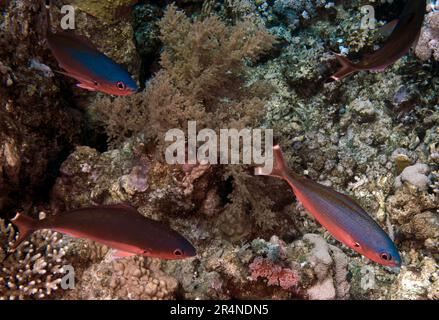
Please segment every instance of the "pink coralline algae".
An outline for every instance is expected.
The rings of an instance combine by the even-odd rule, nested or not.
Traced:
[[[280,286],[282,289],[287,290],[297,285],[300,279],[299,275],[296,271],[289,268],[284,268],[281,266],[274,263],[268,259],[258,256],[254,260],[249,266],[251,273],[250,277],[254,282],[260,277],[266,279],[269,286]]]
[[[142,157],[138,162],[131,170],[129,174],[122,176],[119,180],[120,184],[124,190],[128,193],[132,195],[138,192],[145,192],[149,187],[148,178],[148,174],[150,169],[150,165],[149,161],[146,157]]]

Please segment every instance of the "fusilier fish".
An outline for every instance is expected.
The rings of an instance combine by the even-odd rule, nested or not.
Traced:
[[[426,0],[408,0],[401,15],[397,21],[395,28],[384,44],[380,49],[373,53],[364,57],[360,62],[356,63],[352,62],[344,56],[337,54],[336,57],[342,67],[339,71],[334,74],[331,78],[335,80],[340,80],[355,72],[364,70],[375,71],[383,71],[389,66],[393,64],[409,52],[410,49],[418,40],[426,12]]]
[[[47,42],[60,67],[65,70],[62,72],[57,72],[75,79],[79,81],[78,87],[92,91],[98,91],[114,95],[123,96],[133,94],[138,90],[138,86],[129,73],[120,65],[96,49],[89,39],[83,36],[73,34],[72,32],[64,32],[52,33],[50,26],[50,0],[46,6],[47,22]]]
[[[392,241],[389,237],[381,228],[353,199],[326,186],[317,183],[305,177],[300,176],[288,169],[284,160],[280,147],[277,145],[273,147],[273,151],[276,163],[272,171],[268,172],[263,168],[256,168],[255,174],[260,175],[267,175],[283,179],[288,182],[297,198],[310,213],[338,240],[359,253],[378,263],[388,266],[397,267],[401,266],[401,259],[397,249]]]
[[[80,238],[86,238],[108,246],[117,250],[113,256],[120,257],[139,255],[169,259],[182,259],[195,256],[196,251],[192,244],[180,234],[161,223],[142,216],[135,208],[125,204],[103,205],[72,210],[41,220],[36,220],[19,212],[11,221],[19,230],[19,236],[12,248],[12,252],[34,231],[42,229],[48,229]]]

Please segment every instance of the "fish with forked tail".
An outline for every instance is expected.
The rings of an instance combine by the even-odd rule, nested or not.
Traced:
[[[56,71],[79,81],[78,87],[92,91],[98,91],[114,95],[123,96],[133,94],[138,90],[138,86],[129,73],[120,65],[96,49],[89,39],[69,32],[65,32],[52,33],[50,25],[50,1],[46,2],[46,13],[47,31],[46,36],[48,45],[60,66],[65,72]]]
[[[113,255],[117,257],[123,257],[135,255],[140,255],[172,260],[182,259],[195,256],[196,251],[192,244],[180,234],[161,223],[144,217],[133,207],[123,204],[116,205],[103,205],[72,210],[41,220],[35,220],[28,216],[18,213],[11,221],[19,230],[19,236],[12,248],[12,252],[34,231],[42,229],[48,229],[80,238],[87,238],[117,250]]]
[[[381,228],[353,199],[326,186],[317,183],[307,178],[298,175],[288,169],[284,160],[280,147],[277,144],[273,149],[275,160],[275,165],[272,171],[268,172],[265,168],[256,168],[255,175],[268,175],[286,180],[292,189],[297,198],[310,213],[338,240],[359,253],[378,263],[388,266],[397,267],[401,266],[401,259],[398,251],[393,242]]]
[[[371,71],[384,71],[387,67],[391,65],[407,54],[412,46],[416,43],[419,36],[426,12],[426,0],[407,0],[405,7],[393,31],[384,44],[380,49],[373,53],[364,57],[360,62],[355,63],[340,54],[336,54],[336,58],[343,67],[330,77],[335,80],[340,80],[355,72],[368,70]]]

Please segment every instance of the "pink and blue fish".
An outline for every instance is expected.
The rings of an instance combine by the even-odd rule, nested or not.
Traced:
[[[63,74],[79,81],[78,87],[92,91],[98,91],[114,95],[123,96],[132,94],[138,91],[138,86],[129,73],[120,65],[102,53],[85,37],[69,32],[64,32],[52,33],[50,26],[50,5],[46,5],[47,19],[47,42],[60,67],[64,70]]]
[[[374,220],[351,198],[346,195],[326,186],[319,184],[305,177],[300,176],[289,169],[284,159],[280,147],[277,145],[273,147],[273,151],[275,162],[275,166],[272,171],[268,172],[262,168],[256,168],[256,175],[262,175],[271,176],[285,180],[292,189],[296,197],[303,205],[316,219],[323,226],[339,241],[343,243],[357,252],[382,265],[393,267],[400,267],[402,261],[396,246],[390,238]]]

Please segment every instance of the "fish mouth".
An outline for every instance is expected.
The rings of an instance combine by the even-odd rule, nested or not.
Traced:
[[[399,262],[393,262],[395,263],[391,263],[387,264],[388,267],[395,268],[399,268],[401,267],[401,263]]]
[[[189,258],[196,257],[198,253],[194,246],[190,243],[188,243],[184,253],[184,257],[187,258]]]
[[[197,252],[196,250],[193,246],[187,251],[186,256],[186,258],[189,258],[197,256]]]
[[[391,260],[393,261],[388,261],[385,263],[382,262],[384,261],[379,261],[379,263],[385,266],[389,267],[393,269],[400,269],[400,268],[402,264],[401,260]]]
[[[396,274],[399,274],[401,270],[401,267],[399,266],[392,266],[394,267],[390,267],[391,271]]]
[[[119,96],[126,96],[134,94],[139,92],[138,89],[136,89],[128,88],[128,89],[122,92],[112,93],[113,94]]]
[[[129,88],[126,94],[127,95],[135,94],[140,92],[143,91],[139,88]]]

